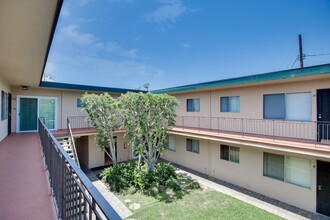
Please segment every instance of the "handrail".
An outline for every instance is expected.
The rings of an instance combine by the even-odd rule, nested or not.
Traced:
[[[255,135],[273,139],[293,139],[298,141],[327,144],[330,140],[330,122],[322,121],[309,121],[287,120],[258,119],[246,118],[210,117],[206,116],[176,116],[176,127],[189,128],[201,130],[212,130],[218,133],[233,133],[244,136],[247,135]]]
[[[104,218],[109,219],[122,219],[119,215],[109,203],[105,199],[81,169],[77,165],[62,147],[50,131],[46,127],[40,119],[38,121],[41,144],[49,176],[49,180],[57,209],[58,219],[102,219]]]
[[[73,155],[78,166],[80,169],[80,164],[78,156],[76,149],[74,138],[73,136],[71,127],[69,119],[67,119],[67,129],[70,136],[71,147],[73,148]]]

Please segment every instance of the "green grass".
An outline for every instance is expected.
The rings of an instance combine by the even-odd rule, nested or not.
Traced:
[[[119,198],[124,204],[126,199],[131,199],[130,203],[126,203],[127,208],[132,203],[137,203],[141,205],[140,209],[133,211],[133,215],[127,219],[138,219],[142,220],[149,219],[199,219],[259,219],[282,219],[279,217],[270,213],[251,205],[226,195],[209,189],[198,189],[191,191],[184,191],[183,193],[177,194],[171,190],[167,190],[152,197],[144,194],[138,193],[123,195],[119,195]]]

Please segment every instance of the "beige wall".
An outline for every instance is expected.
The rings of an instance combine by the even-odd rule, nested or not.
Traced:
[[[104,151],[97,147],[95,140],[95,135],[91,135],[87,136],[83,136],[79,138],[77,138],[77,145],[81,145],[76,147],[78,148],[77,149],[80,160],[82,160],[85,166],[89,169],[106,165],[105,162],[104,155]],[[119,162],[126,161],[131,159],[131,151],[127,144],[127,140],[123,133],[118,133],[114,135],[117,137],[117,161]],[[82,139],[82,141],[80,140],[78,139]]]
[[[0,118],[0,141],[1,141],[7,136],[8,132],[8,119],[4,120],[1,120]],[[7,92],[7,93],[11,92],[10,89],[9,84],[1,78],[0,79],[0,112],[1,110],[1,91]]]
[[[19,87],[14,87],[12,90],[13,99],[12,108],[12,132],[16,132],[17,131],[16,126],[17,128],[17,107],[18,97],[21,96],[43,97],[55,97],[57,100],[57,106],[58,112],[60,108],[61,110],[61,101],[60,103],[61,98],[61,94],[60,90],[41,89],[37,88],[30,88],[27,90],[23,90]],[[57,126],[61,125],[60,124],[60,118],[58,114],[57,116]]]
[[[176,140],[176,152],[166,150],[162,156],[162,158],[209,175],[265,195],[316,213],[316,161],[318,158],[297,154],[293,154],[277,151],[263,150],[250,147],[235,145],[240,148],[239,157],[239,164],[220,159],[220,142],[200,140],[200,154],[197,154],[186,151],[186,137],[182,136],[175,136]],[[278,180],[263,176],[263,152],[267,152],[307,159],[311,160],[311,164],[312,180],[310,189],[298,186]]]
[[[289,83],[274,84],[259,86],[255,86],[216,90],[199,92],[188,92],[174,95],[179,100],[180,104],[176,109],[177,116],[194,116],[217,117],[238,118],[242,118],[263,119],[263,94],[287,93],[306,92],[311,92],[312,96],[312,120],[316,121],[316,90],[321,89],[330,88],[330,78],[324,78],[326,79],[304,81]],[[220,97],[224,96],[240,96],[240,112],[236,113],[224,112],[220,112]],[[186,99],[190,98],[200,98],[201,105],[200,106],[200,112],[186,112]]]
[[[37,88],[30,88],[27,90],[22,90],[21,87],[14,87],[12,91],[13,95],[12,118],[13,116],[12,125],[12,131],[15,132],[17,131],[16,127],[17,123],[16,118],[17,120],[17,101],[18,101],[17,97],[20,96],[43,97],[55,97],[57,100],[57,129],[66,129],[67,126],[66,121],[67,117],[72,116],[87,116],[87,112],[82,109],[77,107],[77,99],[82,97],[85,91],[61,90],[57,89]],[[110,94],[114,97],[118,97],[118,94]]]

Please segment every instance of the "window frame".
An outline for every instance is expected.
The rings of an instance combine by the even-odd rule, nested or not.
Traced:
[[[228,112],[233,113],[240,113],[240,96],[222,96],[224,97],[220,97],[220,112],[224,113]],[[230,100],[234,98],[237,98],[238,100],[238,110],[236,111],[233,110],[230,104],[231,102]],[[227,99],[227,105],[225,110],[225,108],[223,104],[223,100],[224,100]]]
[[[200,154],[200,141],[198,140],[193,139],[189,138],[187,138],[186,141],[186,151],[198,154]],[[198,151],[194,150],[194,147],[193,143],[197,144],[198,148]],[[190,141],[191,143],[191,144],[189,143]]]
[[[277,93],[267,94],[263,94],[263,119],[268,120],[276,120],[295,121],[312,121],[312,93],[309,91],[305,92],[301,92],[283,93]],[[309,106],[308,112],[308,119],[289,119],[288,116],[288,110],[287,112],[288,104],[288,96],[291,95],[297,95],[300,94],[305,94],[309,96],[308,104]],[[266,117],[266,110],[265,106],[266,102],[266,97],[273,96],[274,96],[277,95],[283,95],[283,102],[282,104],[284,109],[283,110],[284,117],[278,118]]]
[[[186,112],[200,112],[200,105],[201,107],[200,102],[200,98],[188,98],[190,99],[186,99]],[[193,101],[192,102],[193,107],[195,105],[194,102],[197,101],[198,101],[199,106],[198,107],[198,111],[194,109],[190,109],[189,106],[189,101]]]
[[[171,135],[168,135],[168,148],[167,149],[174,152],[176,151],[176,140],[175,136]],[[170,146],[171,140],[170,141],[171,137],[173,139],[172,142],[174,145],[173,146],[175,147],[171,148],[170,149],[171,144]]]
[[[8,118],[8,93],[2,90],[1,93],[1,121],[7,120]]]
[[[265,152],[263,152],[263,176],[266,177],[283,182],[295,185],[301,187],[309,189],[311,189],[312,183],[312,163],[310,159],[300,158],[298,157],[288,156],[277,154]],[[297,160],[309,162],[309,164],[306,164],[309,166],[308,175],[309,179],[307,180],[310,181],[306,184],[305,185],[297,183],[299,181],[295,181],[289,178],[288,175],[289,177],[290,167],[291,169],[293,168],[288,165],[290,160]],[[265,156],[266,154],[271,155],[278,157],[283,157],[282,162],[283,160],[283,169],[282,173],[283,177],[279,178],[265,174]]]
[[[241,148],[232,146],[221,144],[220,145],[220,159],[223,160],[228,161],[230,162],[239,164],[240,162],[240,149]],[[234,160],[234,153],[237,152],[238,152],[238,160]],[[229,155],[225,155],[226,152]],[[226,147],[227,149],[227,150],[225,149]]]

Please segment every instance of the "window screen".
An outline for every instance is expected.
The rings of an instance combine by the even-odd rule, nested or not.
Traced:
[[[280,119],[284,120],[285,118],[285,94],[273,94],[269,95],[264,95],[264,118],[267,119]]]
[[[175,141],[175,136],[169,135],[168,149],[172,151],[175,151],[176,150]]]
[[[220,111],[223,112],[239,112],[240,110],[240,97],[238,96],[232,96],[230,97],[221,97],[220,100]]]
[[[269,153],[264,153],[264,170],[263,172],[264,176],[272,177],[273,178],[284,181],[284,156],[282,155],[273,154]]]
[[[290,94],[286,94],[286,110],[285,108],[286,114],[286,119],[289,120],[307,120],[305,121],[311,120],[311,93],[292,93]]]
[[[311,162],[310,160],[293,157],[285,157],[285,181],[291,183],[302,186],[310,188],[311,186]]]
[[[200,112],[200,99],[187,99],[187,112]]]
[[[187,146],[186,144],[186,147],[187,151],[193,152],[195,153],[199,153],[199,142],[198,140],[188,139],[186,141]]]
[[[8,94],[6,92],[2,91],[1,94],[1,120],[6,120],[8,117]]]

